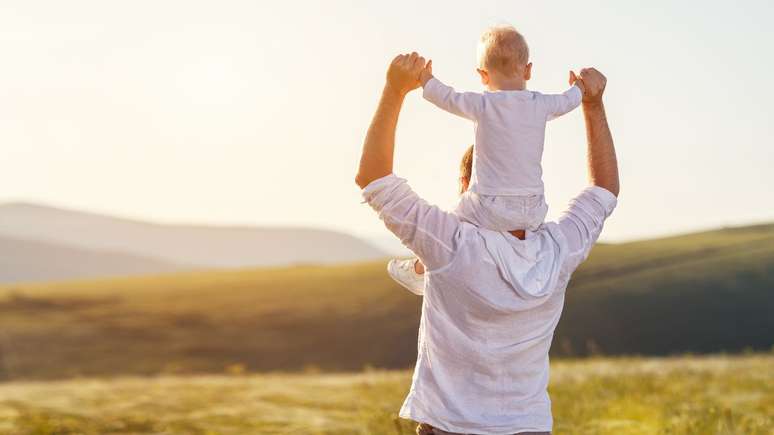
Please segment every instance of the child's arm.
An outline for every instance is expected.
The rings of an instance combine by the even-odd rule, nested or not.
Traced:
[[[570,72],[570,82],[571,88],[563,93],[555,95],[542,95],[546,108],[547,119],[552,120],[561,116],[577,108],[581,103],[583,95],[582,82],[578,81],[573,72]]]
[[[420,81],[423,87],[423,97],[440,108],[453,114],[472,120],[478,119],[483,109],[484,103],[482,94],[470,92],[457,92],[451,87],[444,84],[432,75],[432,61],[429,61],[427,65],[420,75]]]

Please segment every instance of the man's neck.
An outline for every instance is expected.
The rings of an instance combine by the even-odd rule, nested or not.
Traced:
[[[524,240],[526,236],[525,230],[512,230],[514,231],[509,231],[510,234],[517,238],[521,240]]]

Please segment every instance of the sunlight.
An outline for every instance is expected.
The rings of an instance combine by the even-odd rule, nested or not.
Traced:
[[[189,64],[182,68],[177,76],[177,86],[183,97],[195,105],[222,105],[229,104],[239,97],[246,86],[246,82],[240,73],[236,69],[232,60],[226,57],[211,56],[201,58],[197,63]]]

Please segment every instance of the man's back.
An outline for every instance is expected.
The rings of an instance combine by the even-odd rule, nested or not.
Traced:
[[[401,416],[424,422],[448,431],[466,433],[508,434],[520,431],[550,431],[552,422],[548,393],[548,350],[563,307],[564,294],[570,275],[586,257],[616,203],[615,195],[602,188],[590,187],[577,197],[558,223],[547,223],[536,232],[528,232],[524,241],[504,232],[489,231],[460,221],[457,217],[421,200],[401,178],[391,175],[370,183],[363,191],[364,198],[379,214],[386,224],[425,264],[427,275],[419,337],[418,357],[411,390],[401,410]]]
[[[535,262],[533,270],[524,269],[523,282],[510,282],[501,271],[503,266],[487,250],[485,241],[475,227],[463,224],[471,230],[463,229],[464,245],[448,268],[428,274],[424,296],[418,357],[411,391],[401,410],[401,416],[429,423],[449,431],[464,433],[513,433],[517,430],[545,431],[551,428],[550,401],[547,394],[548,370],[548,349],[564,303],[564,286],[542,297],[534,298],[519,292],[520,285],[541,285],[536,280],[541,266]],[[544,252],[543,261],[550,263],[561,260],[559,252]],[[526,246],[535,244],[538,233],[523,242],[509,235],[513,240]],[[519,255],[515,253],[500,258],[516,260]],[[487,236],[506,237],[501,233],[494,233]]]

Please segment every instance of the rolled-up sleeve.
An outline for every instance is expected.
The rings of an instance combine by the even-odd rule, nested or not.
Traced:
[[[617,205],[617,197],[603,187],[591,186],[584,190],[581,194],[571,201],[569,207],[558,220],[559,226],[567,241],[568,253],[566,265],[570,270],[574,270],[586,259],[601,233],[604,223]]]
[[[363,189],[362,194],[364,199],[377,213],[388,229],[400,239],[402,243],[420,259],[429,272],[442,268],[451,262],[457,249],[460,232],[460,222],[457,216],[428,203],[422,199],[411,189],[406,180],[391,174],[372,182]]]

